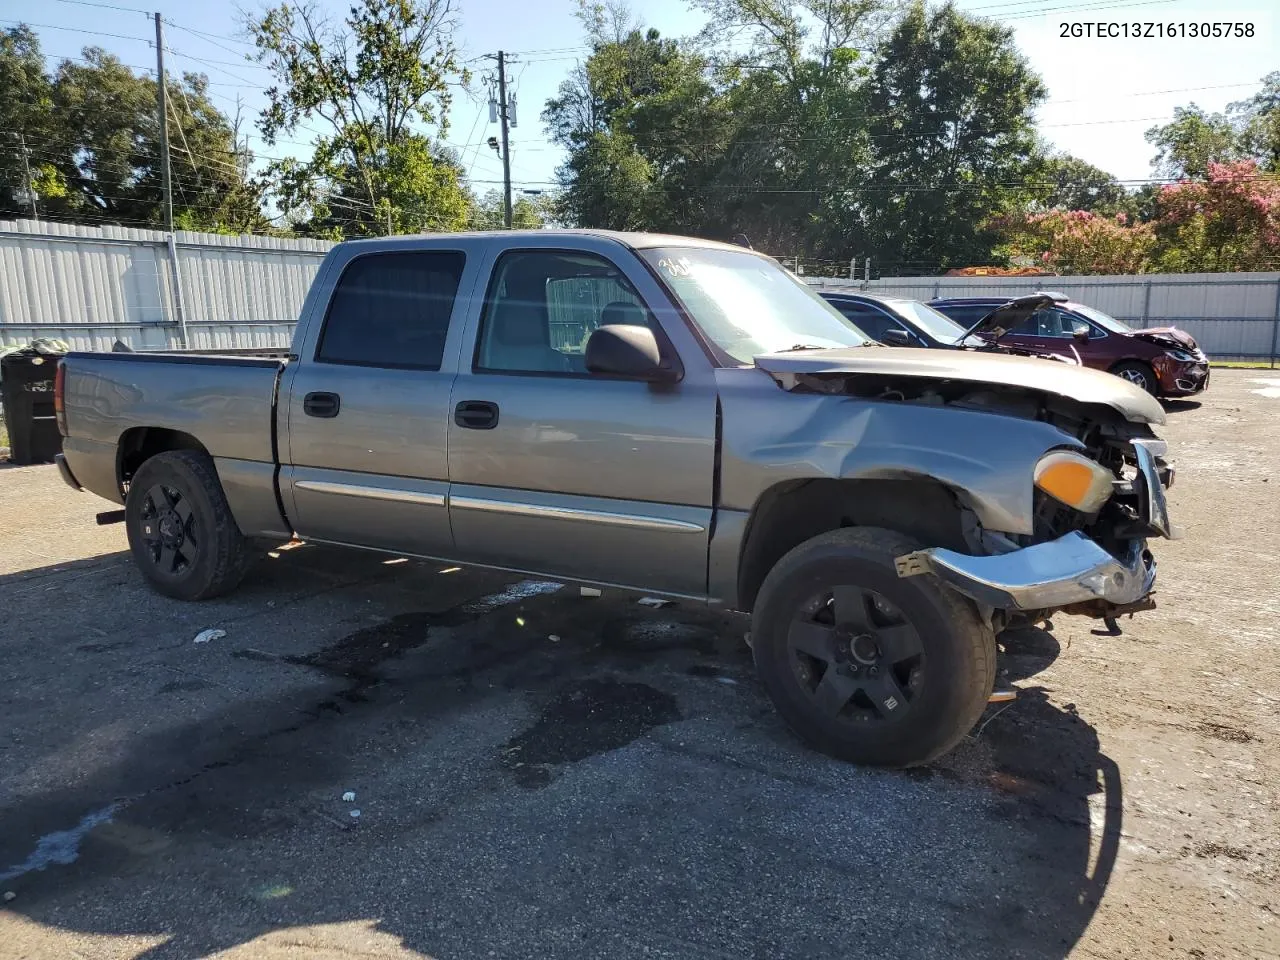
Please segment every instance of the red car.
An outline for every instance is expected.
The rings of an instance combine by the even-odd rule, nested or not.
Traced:
[[[1191,335],[1172,326],[1136,329],[1096,309],[1069,300],[1064,294],[1043,293],[1013,301],[1017,302],[1043,298],[1043,305],[1026,319],[1006,330],[990,324],[998,309],[1010,307],[1010,301],[1000,298],[940,298],[928,304],[978,335],[1036,353],[1052,352],[1069,353],[1073,347],[1084,366],[1105,370],[1129,380],[1154,395],[1164,397],[1186,397],[1206,390],[1209,380],[1209,361]]]

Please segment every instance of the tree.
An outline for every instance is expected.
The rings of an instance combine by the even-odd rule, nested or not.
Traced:
[[[78,61],[66,60],[49,77],[35,35],[24,25],[0,35],[0,88],[7,92],[0,100],[0,178],[0,209],[7,216],[30,216],[30,202],[25,198],[27,167],[38,195],[40,216],[95,224],[114,223],[136,226],[162,225],[162,179],[156,80],[137,74],[100,48],[86,48]],[[190,229],[249,231],[266,227],[261,211],[261,186],[249,176],[250,154],[238,146],[235,126],[208,98],[206,77],[188,74],[168,82],[168,93],[175,222]]]
[[[994,225],[1006,238],[1003,251],[1011,261],[1030,260],[1040,267],[1061,274],[1128,274],[1145,272],[1157,240],[1151,224],[1131,224],[1126,214],[1102,215],[1083,210],[1057,210],[1038,213],[1007,215]]]
[[[1160,269],[1169,272],[1270,271],[1280,266],[1280,179],[1261,174],[1255,161],[1249,160],[1228,164],[1210,163],[1207,179],[1166,185],[1159,194],[1159,216],[1155,229],[1161,246],[1157,259]]]
[[[277,161],[270,169],[278,184],[280,207],[306,232],[337,236],[461,229],[467,221],[468,200],[457,161],[439,143],[446,133],[452,86],[468,82],[455,47],[456,12],[452,0],[357,0],[339,26],[328,21],[316,5],[285,3],[245,22],[258,50],[257,59],[273,73],[277,83],[266,91],[269,105],[260,116],[259,129],[269,144],[283,133],[295,133],[306,122],[322,123],[324,130],[315,136],[311,159]]]
[[[46,73],[38,39],[29,27],[21,25],[0,32],[0,89],[5,93],[0,98],[0,218],[30,217],[31,201],[27,191],[29,170],[32,178],[45,180],[55,190],[59,189],[47,152],[54,138],[53,90],[51,81]]]
[[[664,39],[655,31],[641,29],[624,7],[583,6],[581,13],[593,51],[587,62],[566,81],[543,115],[551,137],[567,149],[570,157],[561,172],[566,218],[575,223],[665,230],[724,238],[743,232],[764,248],[809,254],[836,248],[843,259],[850,184],[858,178],[866,152],[861,91],[867,70],[858,52],[847,47],[886,6],[878,0],[808,0],[801,4],[747,0],[720,0],[703,4],[720,30],[693,43]],[[745,30],[754,37],[750,53],[733,52],[712,41]]]
[[[566,220],[582,226],[695,232],[704,227],[705,195],[703,190],[719,151],[709,144],[726,121],[723,106],[705,75],[707,60],[684,45],[638,27],[624,8],[582,5],[579,12],[592,46],[592,55],[561,86],[542,114],[550,137],[570,153],[559,174],[562,189],[561,208]]]
[[[553,221],[556,196],[549,194],[540,194],[533,196],[517,196],[513,202],[512,228],[523,230],[543,229]],[[499,230],[505,228],[505,213],[502,193],[496,190],[490,190],[484,196],[473,200],[470,228],[478,230]]]
[[[1012,29],[965,15],[949,4],[929,12],[921,3],[912,7],[880,49],[869,86],[867,128],[874,147],[869,181],[858,197],[867,247],[881,261],[925,269],[988,262],[997,236],[982,226],[994,215],[1023,206],[1030,197],[1025,183],[1032,171],[1036,144],[1032,111],[1047,96],[1044,86],[1014,45]]]
[[[1262,170],[1272,173],[1280,173],[1280,71],[1275,71],[1263,78],[1261,91],[1250,98],[1229,105],[1228,112],[1235,118],[1240,130],[1241,151],[1244,155],[1254,159]]]
[[[1113,213],[1126,209],[1130,200],[1128,193],[1115,177],[1103,170],[1069,154],[1046,156],[1033,175],[1035,202],[1045,209],[1078,210]]]
[[[1241,158],[1236,128],[1231,119],[1219,113],[1209,114],[1194,104],[1187,107],[1175,108],[1173,121],[1167,124],[1150,128],[1144,133],[1147,141],[1157,147],[1157,152],[1151,163],[1158,176],[1176,179],[1205,176],[1212,163],[1227,163]]]

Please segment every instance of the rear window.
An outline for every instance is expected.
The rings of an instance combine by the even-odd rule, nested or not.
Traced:
[[[365,255],[354,260],[345,268],[330,302],[315,359],[325,363],[431,370],[440,369],[451,315],[465,261],[464,253],[451,251],[418,251]]]
[[[967,329],[971,327],[986,315],[994,310],[998,304],[932,304],[933,308],[956,322],[960,327]]]

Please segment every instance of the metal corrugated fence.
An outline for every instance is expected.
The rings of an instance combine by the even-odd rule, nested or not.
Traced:
[[[0,221],[0,346],[22,345],[37,337],[57,337],[78,350],[109,350],[117,338],[138,350],[176,348],[215,349],[287,346],[300,308],[320,262],[333,244],[321,241],[179,232],[173,234],[119,227],[95,227],[35,221]]]
[[[872,293],[927,301],[938,297],[1014,297],[1040,291],[1061,292],[1076,301],[1097,308],[1137,327],[1176,326],[1192,334],[1207,354],[1213,359],[1276,360],[1280,355],[1280,273],[1233,273],[1229,274],[1174,274],[1107,276],[1037,277],[889,277],[863,283],[841,278],[805,278],[812,285],[829,288],[862,289]]]

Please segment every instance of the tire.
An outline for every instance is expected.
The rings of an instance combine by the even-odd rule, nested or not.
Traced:
[[[903,768],[927,763],[954,747],[972,728],[984,710],[995,683],[995,635],[971,602],[929,574],[898,578],[894,558],[921,548],[919,542],[892,530],[856,526],[825,533],[795,547],[766,576],[753,611],[752,650],[759,678],[785,721],[800,738],[825,754],[853,763]]]
[[[135,563],[154,589],[172,598],[189,601],[206,600],[232,591],[242,579],[253,558],[249,543],[237,527],[211,459],[201,452],[183,450],[161,453],[145,461],[132,478],[126,500],[126,530]]]
[[[1111,368],[1110,372],[1138,386],[1152,396],[1158,395],[1159,389],[1159,384],[1152,367],[1140,361],[1125,361]]]

